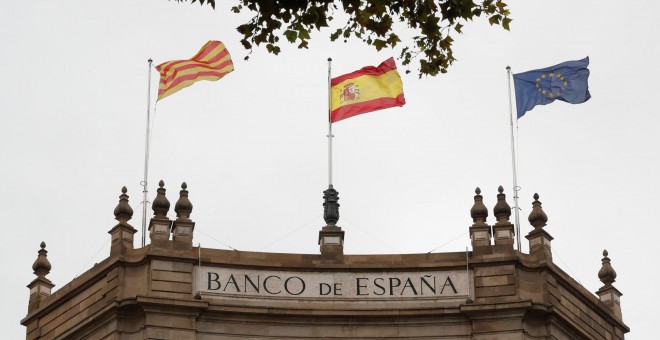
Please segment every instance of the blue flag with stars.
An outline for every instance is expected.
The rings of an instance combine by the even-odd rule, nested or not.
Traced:
[[[575,61],[568,61],[551,67],[514,74],[513,75],[515,91],[517,112],[517,119],[521,118],[526,112],[531,110],[537,105],[546,105],[558,99],[573,104],[578,104],[584,102],[591,98],[588,88],[589,66],[589,57]]]

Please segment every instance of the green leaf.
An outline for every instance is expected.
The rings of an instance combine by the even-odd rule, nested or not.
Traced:
[[[215,0],[199,0],[199,3],[200,1],[200,5],[204,5],[206,1],[214,10],[215,8]],[[197,0],[192,0],[191,3],[195,3]]]
[[[504,11],[504,10],[507,5],[503,2],[498,0],[496,3],[496,5],[498,8],[500,12]]]
[[[240,41],[244,48],[247,49],[251,49],[252,47],[251,43],[246,40],[247,39],[243,39]]]
[[[387,42],[383,40],[379,39],[375,39],[373,43],[373,46],[377,49],[375,50],[379,51],[385,47],[387,46]]]
[[[331,42],[332,41],[334,41],[339,38],[339,37],[342,33],[342,31],[341,29],[337,29],[335,32],[330,35]]]
[[[446,37],[446,38],[440,41],[440,46],[442,50],[446,50],[450,49],[453,39],[449,36]]]
[[[290,12],[287,11],[287,12],[282,13],[281,16],[282,20],[284,23],[288,23],[291,19],[292,16]]]
[[[499,24],[500,21],[502,17],[500,16],[502,15],[496,14],[498,15],[494,15],[489,18],[489,22],[491,26],[495,24]]]
[[[290,30],[286,30],[284,33],[285,36],[290,43],[294,43],[298,36],[298,35],[296,31]]]
[[[300,0],[237,0],[229,8],[230,12],[243,14],[247,11],[251,13],[237,29],[240,34],[243,47],[251,51],[256,46],[266,45],[265,50],[276,55],[282,52],[277,43],[281,37],[303,49],[308,48],[313,29],[320,30],[328,25],[339,15],[345,22],[331,29],[330,41],[341,39],[345,42],[353,36],[380,51],[386,48],[401,46],[399,60],[408,67],[416,63],[419,76],[433,76],[446,72],[455,60],[452,49],[453,40],[448,34],[463,34],[464,25],[478,17],[489,22],[490,26],[501,25],[504,30],[510,30],[510,12],[505,0]],[[396,21],[400,22],[413,31],[401,36],[401,27],[392,25]],[[201,4],[214,6],[216,0],[190,0]],[[185,2],[188,0],[174,0],[178,2]]]
[[[244,25],[241,25],[236,28],[238,32],[244,35],[250,35],[252,31],[251,25],[247,24],[242,24]]]
[[[513,19],[507,18],[505,17],[502,21],[502,27],[507,30],[511,30],[510,29],[509,25],[512,20]]]
[[[397,35],[393,33],[392,32],[387,40],[387,42],[390,46],[395,47],[398,42],[402,42],[401,41]]]
[[[310,39],[309,31],[307,30],[302,30],[298,32],[298,35],[300,39]]]
[[[265,32],[262,32],[254,37],[253,41],[256,45],[260,45],[261,43],[266,42],[266,36]]]

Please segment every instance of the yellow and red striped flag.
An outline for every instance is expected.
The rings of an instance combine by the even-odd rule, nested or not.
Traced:
[[[331,79],[331,113],[330,122],[336,122],[360,114],[396,106],[403,106],[405,102],[402,81],[398,72],[393,58],[389,58],[378,66],[368,66],[356,71],[336,77]]]
[[[214,81],[223,77],[234,70],[233,62],[229,53],[222,42],[218,41],[208,41],[195,56],[188,60],[176,60],[163,63],[157,66],[156,69],[160,74],[160,80],[158,96],[157,100],[160,100],[200,80],[209,80]]]

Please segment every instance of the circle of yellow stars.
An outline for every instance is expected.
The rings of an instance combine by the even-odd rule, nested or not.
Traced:
[[[538,90],[538,92],[552,99],[559,96],[563,90],[567,87],[568,83],[564,76],[560,73],[551,72],[547,74],[543,73],[538,79],[537,77],[535,85]],[[548,90],[541,88],[540,85],[541,80],[546,78],[557,79],[561,81],[562,83],[561,87],[554,92],[553,93],[552,89]]]

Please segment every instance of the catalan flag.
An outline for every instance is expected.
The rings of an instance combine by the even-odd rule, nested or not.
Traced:
[[[223,77],[234,70],[233,64],[229,53],[222,42],[218,41],[208,41],[195,56],[188,60],[176,60],[163,63],[157,66],[156,69],[160,74],[160,80],[158,96],[157,100],[160,100],[200,80],[209,80],[214,81]]]
[[[368,66],[356,71],[336,77],[331,79],[331,113],[330,122],[336,122],[360,114],[396,106],[403,106],[405,102],[402,81],[398,72],[393,58],[389,58],[378,66]]]

